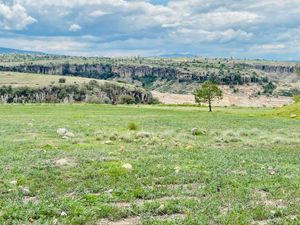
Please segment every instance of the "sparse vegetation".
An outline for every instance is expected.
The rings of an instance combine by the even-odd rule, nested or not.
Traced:
[[[238,108],[218,108],[216,114],[212,114],[199,107],[187,107],[85,105],[0,105],[0,160],[0,224],[100,224],[124,221],[133,224],[208,224],[212,221],[218,224],[260,224],[269,220],[271,224],[297,224],[299,216],[299,173],[300,119],[290,119],[290,113],[296,113],[297,105],[280,109],[286,114],[277,114],[279,110]],[[142,131],[134,132],[128,129],[128,121],[138,124]],[[190,132],[193,127],[207,131],[206,135],[195,136]],[[65,136],[70,130],[74,135]],[[57,135],[62,129],[63,136]]]
[[[59,83],[64,84],[62,83],[66,83],[66,78],[59,78]]]

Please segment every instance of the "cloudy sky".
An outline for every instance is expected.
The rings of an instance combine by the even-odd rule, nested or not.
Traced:
[[[145,56],[153,56],[171,54],[189,54],[216,57],[262,58],[284,60],[300,60],[300,0],[146,0],[0,0],[0,46],[4,47],[47,52],[51,53],[79,55],[130,56],[134,55]]]

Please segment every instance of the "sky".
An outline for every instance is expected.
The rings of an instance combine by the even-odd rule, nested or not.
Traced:
[[[0,46],[10,48],[58,54],[90,56],[155,56],[177,54],[187,54],[210,57],[256,58],[278,60],[300,60],[300,0],[0,0]]]

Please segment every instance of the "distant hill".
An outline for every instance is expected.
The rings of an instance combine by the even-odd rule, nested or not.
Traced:
[[[23,50],[15,49],[0,47],[0,54],[45,54],[45,53],[33,51],[27,51]]]

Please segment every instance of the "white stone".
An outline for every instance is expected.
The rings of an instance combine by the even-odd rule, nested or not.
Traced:
[[[65,136],[68,132],[69,131],[65,128],[58,128],[57,130],[57,134],[61,136]]]
[[[122,167],[128,170],[132,170],[133,168],[131,164],[127,163],[122,166]]]

